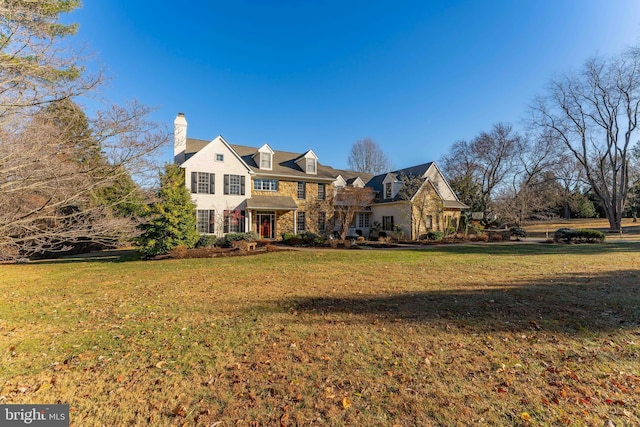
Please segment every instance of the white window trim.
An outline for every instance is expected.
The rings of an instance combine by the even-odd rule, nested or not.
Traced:
[[[272,170],[272,166],[273,158],[272,154],[267,152],[261,152],[259,156],[259,162],[260,160],[259,168],[265,170]],[[265,162],[265,160],[268,160],[268,165],[263,165],[263,162]]]
[[[309,174],[317,174],[317,160],[313,158],[307,158],[306,161],[306,173]]]

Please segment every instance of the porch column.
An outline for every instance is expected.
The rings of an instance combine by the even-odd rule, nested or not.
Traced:
[[[296,235],[297,233],[297,210],[294,210],[293,213],[293,234]]]

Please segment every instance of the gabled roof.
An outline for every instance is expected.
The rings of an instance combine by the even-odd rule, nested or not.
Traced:
[[[365,185],[374,175],[368,173],[355,171],[334,169],[332,169],[336,177],[340,176],[343,178],[347,185],[352,185],[359,177]]]
[[[220,135],[210,141],[199,140],[191,139],[187,139],[187,142],[185,150],[185,159],[180,165],[185,168],[192,158],[197,154],[206,153],[212,146],[213,141],[219,141],[239,160],[243,167],[247,169],[249,173],[253,173],[253,170],[247,165],[245,160],[239,156],[227,141]]]
[[[400,180],[402,176],[423,178],[428,169],[435,163],[431,162],[422,164],[374,176],[366,183],[366,187],[372,188],[376,195],[375,203],[392,202],[403,200],[398,193],[393,199],[384,199],[384,193],[383,182],[389,174],[393,175],[398,180]]]
[[[187,160],[211,142],[212,141],[191,138],[187,138],[186,144],[185,155],[185,160]]]

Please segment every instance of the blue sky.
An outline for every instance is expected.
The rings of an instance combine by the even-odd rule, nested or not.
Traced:
[[[135,98],[145,104],[158,107],[152,118],[171,127],[177,111],[186,113],[189,137],[211,139],[222,134],[230,143],[255,146],[268,142],[274,149],[298,152],[314,149],[323,164],[345,169],[349,150],[354,141],[371,136],[399,168],[439,159],[457,139],[470,139],[498,122],[510,122],[518,129],[534,96],[543,92],[552,76],[578,69],[589,56],[617,54],[627,46],[640,44],[640,1],[636,0],[356,1],[313,0],[245,1],[85,0],[83,7],[64,18],[81,24],[74,42],[87,48],[105,69],[110,79],[100,92],[105,101],[119,103]],[[166,148],[163,160],[172,161],[172,147]]]

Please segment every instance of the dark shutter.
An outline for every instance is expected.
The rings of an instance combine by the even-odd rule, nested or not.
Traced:
[[[240,232],[244,232],[246,231],[245,226],[245,219],[246,221],[245,215],[245,211],[243,210],[241,211],[240,212],[240,220],[239,218],[240,224]],[[244,180],[244,177],[243,178]]]
[[[211,173],[210,175],[209,173],[209,194],[215,194],[215,174]]]
[[[240,193],[241,195],[245,195],[245,176],[240,176]]]
[[[224,220],[223,231],[225,234],[229,232],[229,212],[230,211],[226,210],[224,212]],[[229,179],[228,178],[228,175],[225,175],[225,180]]]
[[[224,194],[227,195],[229,194],[229,175],[225,174],[224,177]]]
[[[191,192],[193,193],[197,193],[197,182],[198,184],[197,172],[191,172]]]
[[[215,221],[215,211],[213,210],[209,210],[209,233],[214,233],[215,231],[214,225]]]

